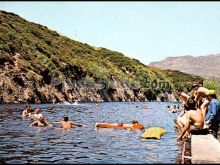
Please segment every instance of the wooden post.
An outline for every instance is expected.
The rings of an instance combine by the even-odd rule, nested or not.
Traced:
[[[184,140],[183,143],[183,148],[182,153],[181,164],[184,164],[185,151],[185,146],[186,144]]]

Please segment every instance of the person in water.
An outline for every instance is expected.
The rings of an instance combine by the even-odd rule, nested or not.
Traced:
[[[22,117],[30,117],[31,115],[31,111],[30,113],[31,109],[31,107],[28,103],[25,107],[25,108],[22,113]]]
[[[51,126],[53,125],[49,124],[49,122],[45,120],[43,115],[42,114],[38,115],[39,118],[35,121],[30,124],[29,127],[36,126],[42,127],[43,126]]]
[[[150,107],[146,105],[144,105],[143,109],[150,109]]]
[[[40,108],[36,108],[34,111],[34,113],[31,117],[34,119],[38,120],[36,119],[38,119],[43,115],[39,112],[41,111]]]
[[[131,128],[132,126],[132,129],[135,129],[138,130],[136,129],[140,130],[144,129],[144,126],[142,124],[138,124],[140,123],[136,120],[134,118],[131,122],[132,124]],[[125,125],[126,127],[126,124]]]
[[[120,128],[132,130],[141,130],[145,127],[141,124],[140,125],[138,121],[134,119],[135,120],[130,121],[132,122],[128,124],[120,123],[96,123],[95,127],[102,128]]]
[[[97,104],[96,102],[96,108],[100,107],[99,106],[98,102]]]
[[[176,105],[173,105],[172,109],[171,107],[170,110],[171,113],[176,113],[177,112],[177,108]]]
[[[59,122],[51,122],[54,124],[62,124],[62,128],[67,129],[73,128],[71,127],[74,125],[81,127],[82,125],[83,124],[76,123],[72,121],[69,121],[69,119],[67,115],[64,115],[63,118],[63,120]]]

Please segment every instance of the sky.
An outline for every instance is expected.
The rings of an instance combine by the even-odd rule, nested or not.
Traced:
[[[190,55],[196,56],[214,54],[220,53],[220,2],[201,2],[174,2],[168,1],[164,2],[142,1],[137,2],[133,1],[89,1],[83,1],[47,2],[18,2],[0,1],[0,10],[2,10],[15,13],[29,21],[41,24],[46,26],[50,29],[70,38],[92,46],[101,47],[120,52],[127,56],[134,58],[145,64],[156,61],[160,61],[167,57]]]

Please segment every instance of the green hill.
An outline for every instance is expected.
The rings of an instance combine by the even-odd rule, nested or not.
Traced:
[[[45,26],[27,21],[15,14],[3,11],[0,11],[0,72],[1,76],[0,83],[0,102],[4,103],[23,102],[51,102],[54,98],[57,102],[66,100],[71,102],[76,99],[83,101],[120,101],[151,100],[155,100],[158,94],[178,86],[188,87],[193,81],[203,79],[199,77],[175,71],[162,70],[144,65],[137,60],[127,57],[121,53],[103,48],[96,48],[85,43],[81,43],[61,35],[55,31],[49,29]]]

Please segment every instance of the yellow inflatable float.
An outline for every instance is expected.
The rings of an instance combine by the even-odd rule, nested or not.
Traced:
[[[161,136],[166,133],[166,130],[162,128],[158,127],[152,127],[145,129],[145,131],[141,136],[141,138],[148,139],[161,139]]]

